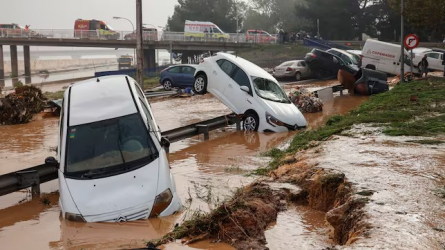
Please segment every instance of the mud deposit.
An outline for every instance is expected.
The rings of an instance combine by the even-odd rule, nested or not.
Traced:
[[[176,223],[181,224],[185,218],[190,218],[196,210],[207,212],[215,209],[232,196],[237,189],[248,186],[256,177],[247,175],[254,169],[267,166],[269,159],[257,156],[262,152],[285,143],[296,133],[265,134],[237,132],[232,126],[226,129],[210,132],[210,141],[203,141],[202,137],[191,138],[172,144],[169,158],[176,184],[178,193],[186,208],[182,214],[165,218],[116,224],[92,223],[87,224],[65,221],[60,218],[60,210],[57,204],[57,193],[52,196],[50,205],[45,205],[39,200],[29,200],[29,194],[24,191],[0,197],[0,244],[2,249],[120,249],[144,247],[147,241],[160,238],[173,229]],[[57,118],[39,115],[34,122],[22,125],[0,127],[0,170],[2,174],[41,164],[46,157],[55,154],[51,149],[57,145]],[[199,121],[230,113],[224,105],[210,95],[187,98],[165,99],[151,103],[154,113],[161,130],[167,130]],[[315,228],[320,228],[324,218],[319,217],[314,227],[299,228],[302,224],[306,225],[305,213],[297,218],[301,224],[281,224],[284,214],[278,213],[278,223],[274,226],[275,217],[268,218],[260,227],[270,229],[271,235],[267,231],[260,238],[267,241],[271,249],[280,249],[280,242],[291,240],[275,238],[273,230],[283,230],[281,226],[293,228],[297,232],[302,229],[306,234],[294,234],[293,242],[302,242],[302,246],[310,246],[313,242],[309,232],[315,232]],[[335,114],[342,114],[356,107],[365,99],[360,97],[338,96],[332,102],[326,103],[322,113],[310,114],[307,117],[310,126],[315,127],[324,124],[329,117]],[[230,245],[216,242],[212,239],[184,246],[179,240],[163,246],[164,249],[234,249]],[[57,180],[42,185],[42,192],[49,192],[58,190]],[[320,237],[321,247],[326,243],[327,236]],[[299,214],[300,209],[291,212]],[[28,240],[22,240],[25,234]]]
[[[292,156],[295,162],[281,166],[275,173],[277,180],[299,184],[308,193],[296,198],[302,204],[320,211],[327,211],[326,219],[333,228],[331,238],[338,244],[345,245],[337,248],[346,249],[442,249],[445,245],[445,236],[444,232],[445,220],[443,206],[445,201],[441,193],[445,180],[444,158],[445,146],[415,144],[410,141],[423,139],[408,137],[389,137],[382,134],[381,128],[358,126],[346,132],[347,136],[335,136],[320,146]]]

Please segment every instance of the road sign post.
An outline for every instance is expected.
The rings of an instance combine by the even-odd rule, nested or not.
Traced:
[[[419,46],[419,39],[417,35],[413,34],[410,34],[405,37],[404,42],[403,41],[404,46],[402,46],[401,65],[401,73],[405,72],[404,71],[404,55],[405,57],[404,51],[405,53],[404,48],[407,48],[409,51],[410,49],[410,54],[411,64],[410,62],[411,75],[412,77],[413,71],[413,67],[412,63],[413,55],[413,49]],[[401,75],[401,79],[403,83],[404,81],[404,75]]]

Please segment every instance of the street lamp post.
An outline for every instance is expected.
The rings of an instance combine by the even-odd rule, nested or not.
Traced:
[[[121,19],[126,20],[129,22],[130,22],[130,23],[132,27],[132,32],[133,32],[135,31],[134,26],[132,22],[132,21],[127,18],[123,17],[119,17],[115,16],[112,18],[117,20]],[[136,49],[134,49],[134,55],[133,57],[135,61],[136,59]]]
[[[404,55],[405,57],[404,50],[404,12],[404,0],[401,0],[401,33],[400,37],[401,43],[401,63],[400,78],[402,83],[405,82],[404,77]]]

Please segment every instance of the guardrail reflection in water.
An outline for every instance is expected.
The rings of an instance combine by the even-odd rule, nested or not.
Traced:
[[[78,39],[101,40],[136,40],[136,33],[129,31],[115,31],[93,30],[77,30],[55,29],[35,29],[31,30],[19,29],[0,29],[0,38],[31,38],[46,39]],[[278,35],[263,35],[259,34],[255,35],[247,35],[244,33],[198,33],[194,34],[181,32],[155,31],[147,31],[143,32],[143,41],[172,41],[183,42],[187,41],[204,42],[218,42],[237,43],[274,44],[278,42]]]

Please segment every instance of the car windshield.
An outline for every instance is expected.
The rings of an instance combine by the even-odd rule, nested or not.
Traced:
[[[92,178],[97,175],[109,175],[126,171],[145,165],[152,161],[158,157],[158,153],[156,149],[145,125],[138,114],[134,114],[126,116],[82,125],[69,127],[67,139],[67,158],[65,175],[81,178]]]
[[[130,58],[119,58],[119,62],[130,62],[133,60]]]
[[[275,102],[286,103],[290,103],[290,102],[286,94],[278,84],[270,80],[258,77],[252,77],[253,84],[256,94],[261,98]]]
[[[350,57],[353,63],[353,64],[358,65],[360,61],[360,57],[358,55],[351,53],[350,52]]]

